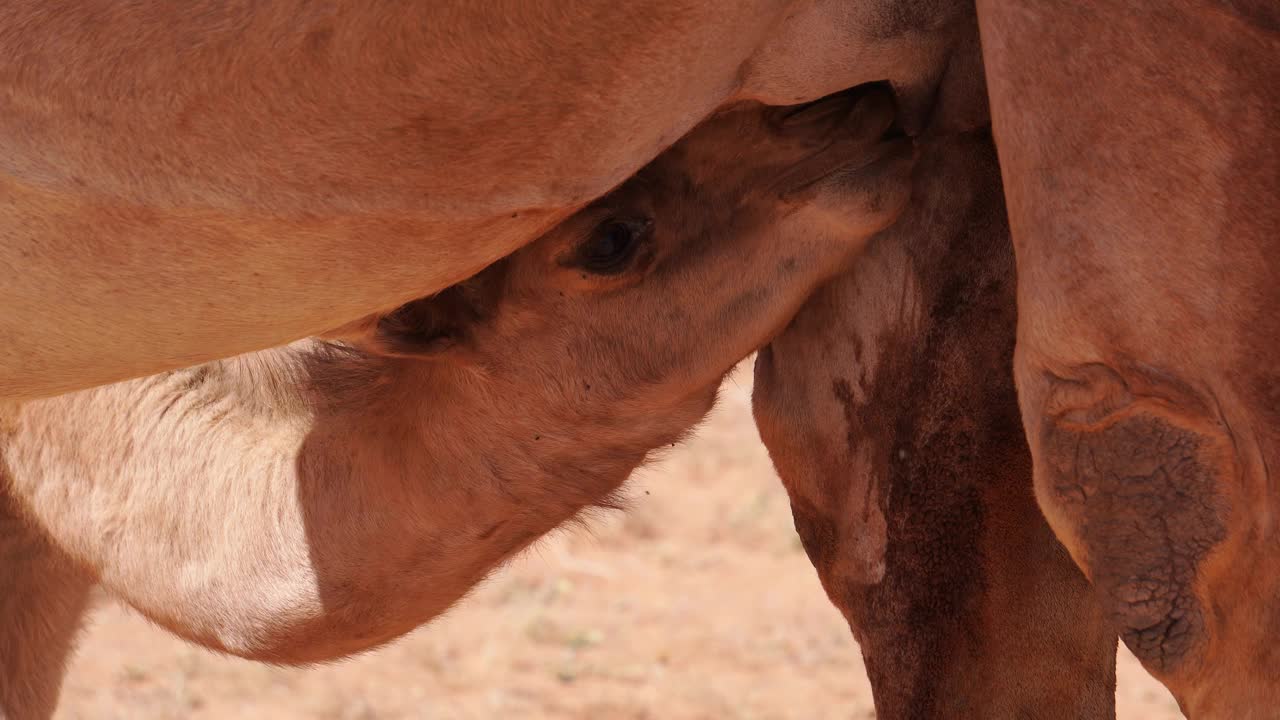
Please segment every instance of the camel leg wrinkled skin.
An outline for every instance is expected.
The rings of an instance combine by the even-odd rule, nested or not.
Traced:
[[[922,144],[912,205],[899,223],[876,238],[853,270],[814,297],[784,334],[757,356],[754,407],[760,431],[789,494],[797,530],[832,602],[843,612],[863,650],[879,718],[1114,718],[1115,638],[1081,574],[1035,507],[1029,458],[1010,371],[1015,325],[1013,260],[994,151],[987,130],[935,138]]]
[[[4,478],[0,475],[0,617],[5,619],[0,625],[0,720],[21,720],[50,717],[56,705],[66,663],[82,618],[88,608],[91,577],[27,524],[6,490]]]
[[[1146,4],[1115,0],[1088,3],[979,1],[978,8],[994,125],[1016,251],[1019,310],[1015,375],[1034,466],[1037,498],[1055,532],[1088,576],[1112,626],[1147,669],[1168,686],[1190,718],[1274,717],[1280,700],[1280,574],[1274,469],[1280,465],[1280,201],[1280,8],[1272,0]]]

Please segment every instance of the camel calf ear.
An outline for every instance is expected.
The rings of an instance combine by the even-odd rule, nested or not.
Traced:
[[[425,359],[447,356],[455,358],[475,350],[475,339],[480,326],[493,318],[497,311],[507,264],[500,260],[475,276],[434,295],[414,300],[390,312],[373,318],[364,345],[367,352],[393,357]]]
[[[431,359],[445,356],[454,357],[473,349],[478,326],[494,317],[502,289],[506,263],[499,261],[476,276],[430,296],[411,301],[391,311],[367,316],[326,333],[321,337],[348,343],[369,354],[410,359]]]
[[[438,295],[412,301],[377,319],[373,327],[366,350],[381,355],[406,358],[428,358],[441,356],[466,344],[468,337],[467,326],[476,320],[473,313],[453,295],[454,289],[450,288]]]
[[[439,294],[412,301],[388,313],[380,313],[366,316],[319,335],[321,339],[346,343],[372,355],[417,359],[437,357],[454,350],[465,344],[468,334],[465,326],[475,320],[475,315],[451,293],[455,289],[451,288]]]

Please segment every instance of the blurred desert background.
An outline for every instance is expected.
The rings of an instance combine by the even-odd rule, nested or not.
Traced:
[[[726,383],[719,406],[694,439],[632,479],[630,512],[608,514],[547,539],[498,573],[445,617],[392,645],[354,659],[312,669],[276,668],[218,656],[176,640],[130,612],[105,600],[90,622],[68,674],[58,715],[62,720],[263,718],[320,720],[543,718],[646,720],[795,720],[875,718],[859,651],[840,615],[829,605],[793,530],[787,501],[750,418],[750,362]],[[1127,720],[1182,718],[1171,698],[1122,647],[1118,675],[1118,717]]]

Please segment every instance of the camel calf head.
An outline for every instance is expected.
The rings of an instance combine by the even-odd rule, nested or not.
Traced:
[[[569,408],[575,413],[635,416],[611,419],[631,429],[638,418],[670,414],[674,403],[710,398],[722,377],[733,365],[778,332],[813,289],[843,269],[871,235],[893,222],[909,193],[910,145],[905,139],[882,140],[894,117],[889,94],[875,88],[842,93],[805,106],[772,109],[746,103],[712,118],[619,187],[531,244],[469,281],[380,317],[363,346],[374,354],[410,360],[435,360],[425,372],[439,372],[442,364],[507,386],[499,397],[506,411],[523,409],[511,402],[520,397],[531,406]]]

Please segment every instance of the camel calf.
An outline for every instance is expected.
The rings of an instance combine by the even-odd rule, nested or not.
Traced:
[[[499,563],[584,509],[604,504],[652,451],[677,441],[709,411],[722,378],[736,363],[776,334],[817,286],[842,271],[870,236],[896,219],[909,194],[910,143],[883,139],[894,115],[888,94],[873,88],[786,110],[747,104],[715,116],[616,190],[530,245],[459,285],[321,339],[25,405],[3,440],[5,482],[43,553],[15,552],[6,557],[5,617],[0,620],[0,663],[23,656],[22,677],[0,673],[0,709],[21,717],[47,715],[54,704],[67,642],[30,661],[32,637],[76,620],[80,604],[51,602],[50,593],[77,598],[94,581],[159,624],[200,645],[253,659],[294,664],[331,659],[384,644],[445,611]],[[67,575],[68,560],[89,571]]]

